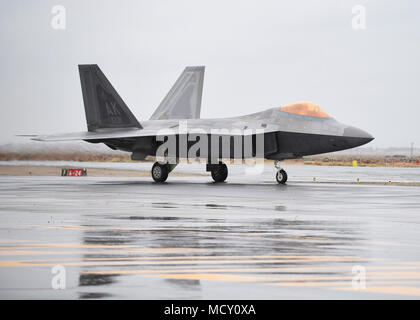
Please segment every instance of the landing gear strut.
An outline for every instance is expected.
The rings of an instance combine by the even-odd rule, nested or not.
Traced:
[[[155,162],[151,170],[152,177],[155,182],[162,183],[166,181],[168,177],[168,174],[175,168],[177,164],[170,164],[166,163],[164,164],[157,162]]]
[[[288,178],[287,174],[285,170],[281,168],[280,162],[277,159],[274,163],[275,166],[278,170],[276,174],[276,179],[279,184],[285,184]]]
[[[206,171],[210,171],[213,179],[216,182],[224,182],[226,179],[228,175],[228,170],[226,164],[219,162],[219,164],[207,164],[206,169]]]

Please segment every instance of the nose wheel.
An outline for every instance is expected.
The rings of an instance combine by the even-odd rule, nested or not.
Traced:
[[[280,163],[279,161],[275,161],[274,165],[278,170],[276,174],[276,179],[279,184],[284,184],[286,183],[288,178],[287,173],[284,169],[281,168]]]
[[[279,184],[285,184],[287,180],[287,174],[285,170],[283,169],[281,169],[277,171],[276,175],[276,179]]]
[[[165,182],[168,176],[169,172],[167,164],[160,164],[159,162],[155,162],[153,166],[151,171],[152,177],[155,182],[161,183]]]
[[[162,183],[166,181],[170,172],[175,168],[177,164],[170,164],[166,163],[164,164],[157,162],[155,162],[151,170],[151,174],[154,181],[160,183]]]

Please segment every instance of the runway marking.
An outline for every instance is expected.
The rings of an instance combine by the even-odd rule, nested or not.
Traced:
[[[353,276],[350,266],[341,266],[319,267],[306,266],[308,267],[266,268],[221,268],[171,269],[115,270],[93,271],[82,271],[83,274],[99,274],[130,275],[136,274],[147,277],[158,278],[186,280],[224,281],[229,282],[250,282],[263,283],[266,285],[284,287],[306,287],[327,288],[331,290],[353,290],[352,285]],[[385,293],[391,293],[401,295],[408,295],[417,296],[420,289],[420,274],[419,267],[420,261],[415,265],[369,265],[366,282],[367,290],[360,290],[360,292]],[[320,275],[306,274],[301,272],[311,273],[316,272],[325,273]],[[265,274],[261,276],[245,273],[256,273],[264,272]],[[407,270],[413,269],[416,271],[401,271],[402,269]],[[371,270],[389,270],[380,272]],[[401,261],[394,261],[393,263],[397,264]],[[328,274],[332,272],[340,274]]]
[[[129,248],[133,246],[127,245],[112,245],[90,244],[86,244],[74,243],[76,244],[69,243],[65,243],[63,244],[48,244],[50,245],[42,244],[36,244],[24,246],[0,246],[0,250],[21,249],[69,249],[76,248],[74,249],[85,248]]]
[[[121,245],[117,244],[113,245],[89,244],[74,244],[69,243],[65,244],[35,244],[23,246],[0,246],[0,254],[7,253],[11,252],[8,250],[21,250],[56,249],[112,249],[113,252],[117,249],[124,249],[124,253],[180,253],[209,252],[228,252],[231,250],[225,249],[210,250],[201,248],[171,248],[169,247],[165,248],[159,247],[155,248],[139,247],[132,245]],[[85,253],[90,253],[90,251],[86,251]],[[37,251],[32,251],[35,253]],[[53,252],[54,254],[57,252]]]
[[[419,297],[420,297],[420,287],[404,286],[381,286],[373,287],[367,286],[366,289],[360,290],[360,292],[379,293],[385,294],[404,295]],[[335,290],[345,290],[350,291],[355,289],[344,287],[336,287]]]
[[[109,253],[109,251],[76,251],[72,250],[66,251],[29,251],[21,250],[15,251],[11,250],[3,251],[0,250],[0,256],[26,256],[41,255],[39,256],[46,255],[75,255],[80,254],[78,255],[89,254],[103,254],[107,252]]]
[[[263,264],[261,263],[267,264],[290,263],[305,262],[306,260],[302,261],[292,260],[270,259],[250,260],[233,260],[229,259],[217,260],[195,260],[187,260],[165,261],[150,261],[146,260],[128,261],[94,261],[88,262],[84,261],[72,262],[68,262],[60,263],[62,262],[52,263],[29,263],[17,261],[4,261],[0,262],[0,267],[7,263],[9,267],[12,262],[16,266],[28,266],[32,267],[37,266],[52,266],[58,263],[64,266],[90,266],[113,265],[167,265],[204,264],[256,264],[254,263]],[[319,262],[330,262],[330,260],[320,259]],[[318,261],[316,260],[310,260],[311,263]]]
[[[116,248],[107,248],[100,251],[96,250],[96,251],[89,248],[84,251],[79,251],[70,249],[67,251],[38,251],[38,249],[32,251],[18,250],[17,251],[11,250],[0,250],[0,256],[14,256],[19,255],[23,256],[28,255],[77,255],[75,254],[84,255],[92,255],[96,254],[101,255],[111,255],[109,254],[121,255],[120,251]],[[123,254],[170,254],[195,253],[210,252],[205,249],[199,250],[201,249],[194,250],[190,249],[175,248],[171,249],[158,249],[154,250],[138,249],[123,250]],[[212,252],[228,252],[228,250],[220,249],[212,249]]]
[[[397,243],[393,242],[377,241],[368,241],[369,244],[384,246],[407,246],[407,244]]]
[[[218,260],[219,262],[223,262],[227,260],[236,259],[240,261],[245,261],[245,259],[252,259],[256,262],[264,262],[264,259],[271,259],[269,260],[277,259],[281,262],[286,263],[290,263],[297,262],[295,263],[314,262],[341,262],[370,261],[371,259],[364,258],[360,257],[342,257],[320,256],[289,256],[267,255],[256,256],[254,255],[218,255],[216,256],[156,256],[134,257],[115,257],[93,258],[86,258],[83,260],[94,261],[107,261],[112,260],[116,261],[120,260],[124,260],[128,261],[133,260]]]
[[[217,281],[252,282],[256,282],[269,281],[269,279],[260,277],[250,276],[237,275],[221,274],[203,273],[201,274],[161,274],[149,275],[149,277],[156,277],[169,279],[188,280],[206,280]]]
[[[202,268],[186,269],[182,268],[176,269],[128,269],[113,270],[91,271],[81,271],[81,273],[88,274],[130,274],[165,273],[233,273],[237,272],[246,273],[256,272],[263,273],[271,273],[275,272],[292,273],[302,272],[302,274],[307,273],[321,272],[326,273],[339,272],[340,270],[344,270],[350,272],[350,266],[324,267],[313,267],[309,266],[307,267],[288,267],[284,268],[280,267],[272,268],[246,268],[248,267],[240,268]],[[389,269],[386,267],[371,267],[374,269]],[[418,269],[418,267],[406,267],[405,269]],[[389,268],[393,270],[393,267]],[[400,269],[402,268],[394,267]]]
[[[13,243],[20,242],[24,243],[27,242],[31,242],[34,240],[30,240],[16,239],[0,239],[0,243]]]
[[[63,259],[41,258],[37,259],[0,261],[0,267],[51,267],[58,264],[70,267],[132,267],[140,269],[104,270],[82,270],[79,274],[139,275],[144,277],[164,279],[195,280],[227,282],[249,282],[262,283],[269,286],[290,287],[304,287],[325,288],[331,290],[353,290],[351,285],[353,276],[350,268],[355,264],[364,264],[367,269],[366,289],[360,292],[393,294],[420,297],[420,261],[392,261],[384,259],[375,259],[363,257],[341,256],[293,255],[230,255],[231,249],[218,250],[203,248],[154,248],[115,244],[58,243],[54,244],[36,243],[26,243],[21,245],[0,245],[0,255],[4,257],[16,255],[24,256],[43,255],[68,255]],[[68,256],[77,254],[85,256],[80,258]],[[95,254],[105,255],[102,257],[88,257]],[[139,255],[137,256],[121,256],[123,255]],[[219,267],[209,267],[214,265]]]
[[[367,280],[384,280],[391,279],[389,280],[404,279],[420,279],[420,272],[368,272],[367,275]],[[299,278],[293,278],[281,279],[281,281],[288,282],[295,282],[314,281],[318,281],[323,282],[321,281],[344,280],[352,280],[354,276],[350,271],[349,275],[335,276],[328,276],[330,275],[322,276],[316,276],[300,275]]]
[[[73,225],[36,225],[31,227],[35,227],[49,229],[61,229],[78,230],[85,230],[89,228],[85,226]]]
[[[277,274],[269,277],[263,276],[242,275],[211,273],[186,273],[182,274],[164,273],[162,274],[149,274],[148,277],[154,277],[170,279],[189,280],[230,281],[253,282],[266,282],[273,286],[286,286],[290,287],[307,286],[319,287],[343,285],[343,284],[348,283],[351,289],[351,285],[353,276],[336,276],[314,277],[309,277],[291,278],[287,276],[281,276]],[[410,274],[406,275],[395,275],[390,277],[388,276],[383,278],[379,277],[375,280],[379,280],[386,284],[390,284],[385,280],[403,280],[420,279],[420,273],[416,273],[414,277]],[[369,282],[367,282],[367,287],[369,287]],[[399,284],[401,282],[395,282]]]
[[[287,274],[282,275],[277,273],[275,276],[269,278],[265,277],[257,277],[258,281],[279,281],[280,284],[285,282],[290,283],[315,282],[343,281],[350,280],[350,282],[353,278],[353,275],[332,276],[328,275],[324,276],[315,276],[299,275],[299,278],[295,277],[291,277]],[[391,279],[389,280],[410,279],[420,279],[420,272],[400,272],[402,273],[394,274],[388,273],[378,274],[375,276],[369,275],[369,279],[378,280],[384,280]],[[158,276],[181,277],[179,278],[187,277],[193,279],[195,277],[200,278],[202,274],[163,274]]]
[[[33,245],[21,246],[0,246],[0,254],[6,255],[10,253],[14,254],[21,252],[26,252],[29,254],[35,254],[41,251],[35,251],[40,249],[112,249],[105,252],[114,254],[117,249],[125,249],[121,252],[125,254],[132,253],[198,253],[209,252],[213,253],[218,252],[232,252],[228,249],[215,249],[193,248],[154,248],[138,247],[130,245],[111,245],[89,244],[53,244],[49,245],[43,244],[31,244]],[[366,261],[370,260],[369,258],[345,256],[322,256],[300,255],[224,255],[212,256],[209,255],[205,256],[191,256],[191,258],[264,258],[285,259],[330,261]],[[128,257],[123,259],[137,259],[140,257]],[[91,254],[93,251],[86,250],[85,254]],[[47,253],[49,251],[42,251],[42,254]],[[168,257],[160,257],[163,259],[170,258]],[[33,251],[23,251],[25,250],[35,250]],[[52,253],[56,254],[58,252],[54,251]],[[74,251],[69,251],[69,253],[74,253]],[[109,259],[107,257],[103,259]]]
[[[295,282],[273,283],[267,283],[271,286],[292,287],[327,287],[330,289],[340,289],[336,286],[347,286],[341,289],[350,289],[356,291],[352,287],[352,281],[342,281],[328,281],[320,283],[321,282]],[[372,286],[385,285],[395,284],[399,285],[403,284],[414,285],[420,285],[420,281],[411,280],[407,281],[385,280],[387,281],[366,281],[366,286],[368,287]],[[360,293],[366,290],[364,289],[360,289]],[[329,288],[334,287],[336,288]]]
[[[399,264],[406,265],[419,265],[420,267],[420,261],[402,261],[398,263],[401,263]],[[385,261],[385,263],[391,264],[394,262],[390,261]]]

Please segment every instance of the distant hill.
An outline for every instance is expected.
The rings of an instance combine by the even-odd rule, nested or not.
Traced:
[[[19,160],[53,160],[76,161],[130,161],[130,153],[121,151],[116,151],[112,150],[103,144],[93,144],[81,141],[77,142],[44,142],[31,141],[27,142],[12,143],[0,145],[0,161]]]
[[[411,148],[401,148],[395,147],[383,148],[361,147],[358,148],[351,149],[335,152],[330,154],[334,154],[338,156],[341,155],[349,155],[353,156],[357,155],[366,156],[396,156],[394,155],[411,156]],[[420,148],[413,148],[413,156],[420,156]]]
[[[20,142],[4,144],[0,145],[0,153],[18,153],[22,154],[39,153],[65,153],[63,154],[72,153],[85,153],[92,154],[90,153],[119,154],[128,154],[125,152],[112,150],[103,144],[102,143],[96,144],[88,143],[83,141],[59,142],[48,142],[26,141],[24,142]],[[383,148],[362,147],[331,153],[337,155],[372,155],[383,156],[401,155],[410,156],[410,148],[395,148],[397,147]],[[413,148],[413,155],[417,156],[420,155],[420,148]]]
[[[105,145],[101,143],[97,144],[88,143],[83,141],[59,142],[50,142],[28,141],[23,142],[11,143],[0,145],[0,153],[33,154],[48,154],[52,153],[57,154],[82,153],[91,154],[128,154],[121,151],[115,151],[111,149]]]
[[[48,142],[26,141],[0,145],[0,160],[64,160],[87,161],[130,161],[130,153],[121,151],[112,150],[103,144],[93,144],[82,141],[68,142]],[[305,157],[305,159],[323,159],[327,159],[335,161],[342,159],[349,160],[350,158],[355,159],[374,159],[394,157],[402,160],[409,157],[411,152],[410,148],[375,148],[361,147],[337,152]],[[413,158],[420,159],[420,149],[416,147],[413,151]]]

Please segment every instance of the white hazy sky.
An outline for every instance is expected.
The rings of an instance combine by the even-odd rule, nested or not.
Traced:
[[[339,121],[362,128],[376,137],[370,146],[385,147],[391,146],[408,147],[411,142],[420,147],[419,123],[420,115],[419,83],[420,77],[420,1],[384,0],[359,1],[343,0],[256,1],[196,0],[104,1],[67,0],[41,1],[1,0],[0,5],[0,143],[16,141],[15,134],[45,134],[86,130],[84,111],[77,65],[84,63],[97,63],[139,120],[148,119],[186,65],[206,65],[202,110],[202,118],[226,117],[251,113],[297,101],[311,101],[318,104]],[[366,7],[366,30],[352,30],[352,7],[360,4]],[[54,30],[51,26],[53,5],[63,5],[66,10],[66,30]]]

